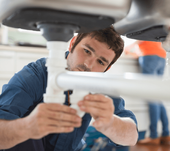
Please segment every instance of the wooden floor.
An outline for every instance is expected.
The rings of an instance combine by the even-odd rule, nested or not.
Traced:
[[[170,145],[136,145],[132,147],[130,147],[129,151],[170,151]]]

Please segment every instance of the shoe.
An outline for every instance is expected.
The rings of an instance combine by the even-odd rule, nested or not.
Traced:
[[[156,139],[149,138],[145,138],[145,139],[138,141],[137,144],[142,145],[160,145],[160,138],[154,138]]]
[[[164,136],[163,138],[163,135],[160,139],[161,144],[168,145],[170,145],[170,136]]]

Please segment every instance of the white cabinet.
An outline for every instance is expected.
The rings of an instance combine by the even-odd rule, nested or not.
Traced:
[[[31,62],[35,62],[36,60],[40,58],[46,57],[49,55],[47,54],[36,53],[24,52],[20,52],[16,53],[16,67],[15,71],[17,72],[21,70],[22,69],[24,65],[26,65]]]
[[[15,47],[5,46],[0,46],[0,92],[1,94],[2,86],[7,83],[14,74],[15,73],[19,71],[26,65],[31,62],[33,62],[40,58],[49,56],[48,55],[48,50],[44,48],[40,48],[26,47],[19,47],[13,46]]]
[[[0,73],[2,77],[2,75],[11,74],[15,72],[15,52],[11,51],[0,51]]]
[[[112,66],[110,70],[106,71],[109,73],[118,74],[124,74],[126,72],[139,73],[140,71],[137,59],[136,59],[122,55]]]

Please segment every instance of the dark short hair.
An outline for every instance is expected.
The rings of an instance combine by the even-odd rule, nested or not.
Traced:
[[[110,27],[100,30],[94,31],[87,33],[80,33],[78,34],[75,42],[71,50],[72,53],[74,49],[79,42],[84,38],[88,36],[91,36],[89,37],[94,38],[100,42],[106,43],[109,47],[109,49],[111,49],[115,52],[115,56],[112,61],[109,65],[106,70],[119,58],[123,51],[124,43],[124,42],[118,33],[114,30],[113,26],[110,26]]]

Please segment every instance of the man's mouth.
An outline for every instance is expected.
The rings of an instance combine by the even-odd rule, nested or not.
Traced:
[[[84,71],[82,70],[81,69],[77,67],[78,71]]]
[[[72,70],[73,71],[83,71],[83,70],[77,67]]]

